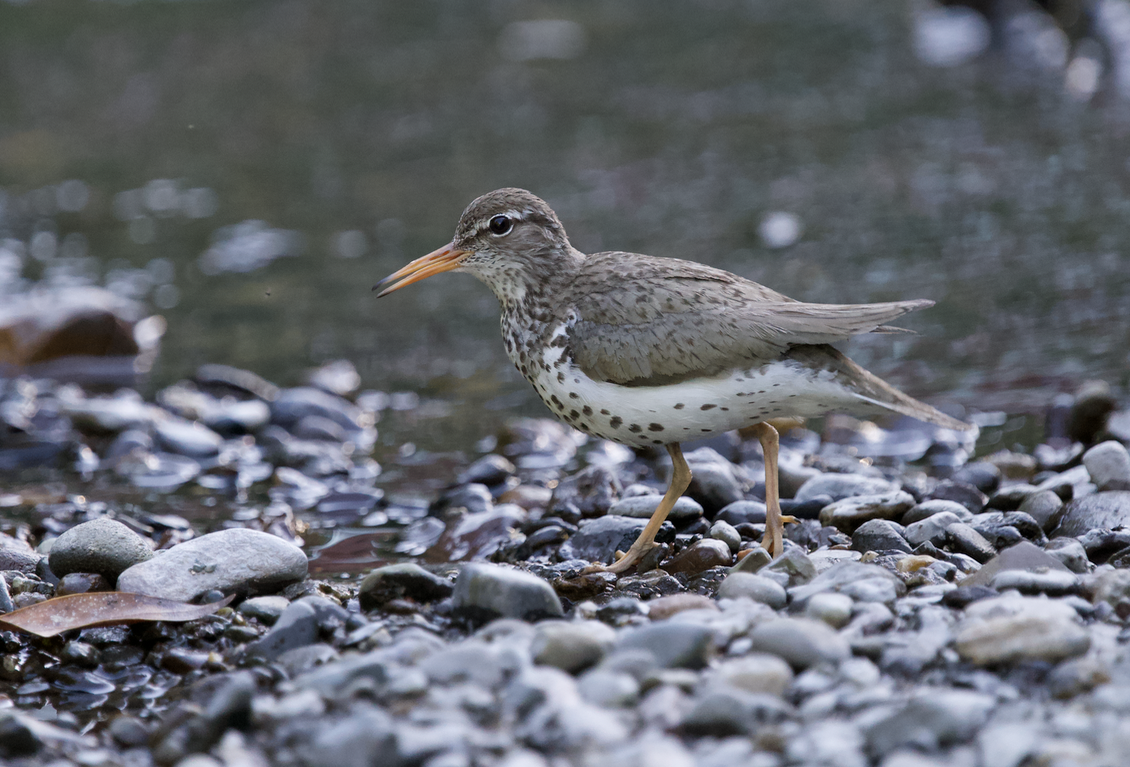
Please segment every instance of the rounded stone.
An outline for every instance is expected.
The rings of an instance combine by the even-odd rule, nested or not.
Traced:
[[[78,525],[66,531],[55,540],[51,548],[48,563],[53,573],[60,578],[71,573],[98,573],[113,582],[126,570],[153,557],[153,552],[146,540],[122,523],[104,516]]]
[[[745,598],[767,605],[775,610],[783,609],[787,603],[787,594],[783,586],[772,579],[746,572],[734,572],[727,576],[720,585],[717,593],[718,599],[734,599]]]
[[[1060,601],[1020,596],[1002,596],[975,602],[966,608],[966,618],[958,627],[955,640],[956,649],[963,658],[977,665],[987,666],[1025,661],[1058,661],[1082,655],[1090,648],[1091,640],[1086,628],[1080,625],[1074,608]]]
[[[307,575],[308,559],[299,547],[274,535],[249,529],[233,528],[212,533],[182,543],[126,570],[118,577],[118,589],[179,601],[190,601],[210,590],[216,590],[227,594],[270,593],[303,579]]]
[[[823,622],[836,629],[842,628],[850,621],[854,605],[853,598],[843,593],[824,592],[813,595],[808,601],[805,607],[806,616]]]
[[[875,519],[866,521],[856,529],[852,535],[852,550],[863,552],[872,551],[876,552],[895,551],[910,553],[912,549],[905,536],[902,526],[890,520],[882,519]]]
[[[741,547],[741,536],[733,525],[721,520],[714,522],[710,529],[709,536],[714,539],[724,542],[730,549],[732,553],[737,553]]]
[[[642,495],[623,498],[613,503],[608,509],[608,516],[622,516],[640,519],[650,519],[662,499],[662,495],[655,494],[651,495]],[[682,496],[676,502],[667,518],[678,527],[682,527],[703,516],[703,507],[695,500],[686,496]]]
[[[1073,537],[1082,535],[1095,528],[1112,529],[1130,526],[1130,491],[1104,491],[1070,501],[1066,504],[1055,532],[1059,535]]]
[[[739,658],[724,660],[711,670],[706,680],[707,686],[723,683],[737,689],[752,693],[763,693],[778,696],[782,696],[793,679],[793,672],[789,664],[776,655],[764,653],[751,653]]]
[[[523,620],[534,620],[547,617],[561,617],[564,613],[560,600],[550,585],[540,578],[524,571],[490,564],[475,563],[466,565],[461,569],[455,584],[453,596],[453,610],[473,620],[488,620],[500,617],[517,618]]]
[[[898,491],[898,487],[893,483],[881,478],[865,476],[857,474],[844,474],[824,473],[807,480],[797,491],[794,500],[800,502],[822,495],[830,496],[835,501],[856,496],[882,495]]]
[[[614,629],[596,621],[566,622],[562,621],[545,621],[537,625],[530,651],[535,664],[552,666],[573,674],[578,673],[598,663],[615,641],[616,637]]]
[[[696,574],[708,569],[719,566],[729,567],[733,561],[733,556],[728,545],[719,540],[708,538],[699,541],[693,544],[664,565],[664,569],[671,573],[679,573]]]
[[[955,501],[940,499],[930,499],[915,505],[904,514],[901,521],[904,526],[913,524],[934,515],[944,512],[952,513],[962,521],[969,521],[973,515],[962,505]]]
[[[1064,503],[1054,491],[1048,490],[1043,490],[1032,493],[1025,497],[1017,509],[1032,516],[1040,525],[1045,532],[1049,532],[1058,525],[1064,509]]]
[[[819,516],[820,525],[832,526],[849,535],[865,522],[874,519],[893,519],[899,517],[914,505],[914,498],[904,491],[895,491],[880,495],[853,496],[836,501],[822,509]]]
[[[1122,443],[1114,440],[1108,440],[1092,447],[1083,454],[1083,462],[1094,484],[1101,490],[1130,490],[1130,453]]]
[[[403,563],[378,568],[367,575],[360,585],[358,595],[361,607],[366,610],[377,608],[395,599],[410,599],[417,602],[432,602],[451,595],[453,587],[449,581],[436,575],[413,563]]]
[[[827,624],[807,618],[780,618],[756,627],[749,635],[751,649],[776,655],[790,664],[794,669],[801,670],[822,663],[836,664],[850,657],[851,651],[849,643]]]

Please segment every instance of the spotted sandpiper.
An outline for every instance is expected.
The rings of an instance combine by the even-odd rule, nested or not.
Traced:
[[[765,458],[767,519],[763,545],[775,557],[782,552],[783,526],[778,487],[778,432],[767,421],[787,417],[815,417],[834,410],[866,415],[902,414],[958,431],[972,427],[906,395],[857,365],[829,344],[866,332],[904,332],[885,324],[909,311],[933,305],[928,299],[854,305],[805,304],[726,271],[683,260],[617,252],[583,254],[572,246],[556,214],[543,200],[524,190],[507,187],[479,197],[464,210],[451,243],[415,260],[377,284],[381,296],[445,270],[470,273],[488,285],[502,305],[501,329],[509,357],[556,416],[583,432],[634,447],[665,446],[674,464],[667,491],[634,545],[606,571],[625,572],[652,548],[660,526],[692,478],[679,443],[743,427],[754,427]]]

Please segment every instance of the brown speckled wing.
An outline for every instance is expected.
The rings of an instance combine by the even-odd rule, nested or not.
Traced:
[[[887,329],[884,324],[910,311],[932,305],[930,300],[918,300],[862,305],[805,304],[730,273],[690,262],[617,253],[590,255],[580,277],[569,286],[568,302],[577,308],[578,318],[570,333],[570,347],[577,364],[593,379],[625,385],[658,385],[694,377],[715,375],[739,366],[751,366],[778,359],[793,346],[834,343],[861,333]]]

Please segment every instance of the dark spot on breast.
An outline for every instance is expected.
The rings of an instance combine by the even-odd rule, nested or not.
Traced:
[[[663,431],[664,427],[660,424],[656,423],[651,423],[648,427],[649,431],[656,432]]]
[[[560,410],[564,410],[564,405],[555,394],[551,396],[551,401],[556,408]]]
[[[685,407],[685,403],[676,403],[678,404],[674,405],[674,409],[679,410],[683,409]]]
[[[656,439],[652,439],[652,443],[656,445],[662,445],[664,441]]]
[[[700,410],[705,411],[706,411],[714,408],[718,406],[715,404],[705,404],[701,406]]]
[[[570,411],[569,416],[570,419],[575,419],[579,417],[579,411],[578,411],[574,409]]]
[[[610,427],[615,429],[620,427],[622,423],[622,418],[618,416],[615,416],[610,419],[609,423]]]
[[[575,392],[570,392],[568,396],[572,399],[578,399],[579,395]]]
[[[599,412],[603,415],[607,415],[606,416],[610,414],[610,411],[606,409],[603,409]]]
[[[720,410],[724,412],[728,412],[730,408],[726,407],[721,407]]]
[[[559,383],[563,383],[565,379],[565,376],[563,372],[558,372],[557,377],[557,379]]]
[[[638,424],[631,424],[629,427],[629,431],[635,433],[642,431],[642,427]]]
[[[587,416],[591,416],[593,412],[591,407],[586,405],[582,409],[582,413]]]

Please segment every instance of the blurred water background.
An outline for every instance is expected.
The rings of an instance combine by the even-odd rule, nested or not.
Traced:
[[[297,383],[306,369],[332,359],[352,360],[365,387],[402,393],[380,439],[448,449],[471,446],[509,415],[546,412],[504,356],[494,298],[471,277],[445,274],[377,302],[369,288],[377,279],[449,240],[461,210],[473,197],[500,186],[528,187],[556,208],[577,248],[619,249],[686,258],[726,268],[802,300],[842,303],[930,297],[938,306],[906,318],[918,337],[861,337],[845,350],[876,373],[939,405],[1034,413],[1089,378],[1105,379],[1120,391],[1130,382],[1130,115],[1121,69],[1130,7],[1121,0],[1093,4],[1105,37],[1098,44],[1031,5],[993,26],[973,11],[893,0],[536,2],[286,0],[280,3],[0,1],[0,304],[66,286],[100,285],[166,318],[160,353],[142,388],[153,391],[214,362],[246,368],[284,385]]]

